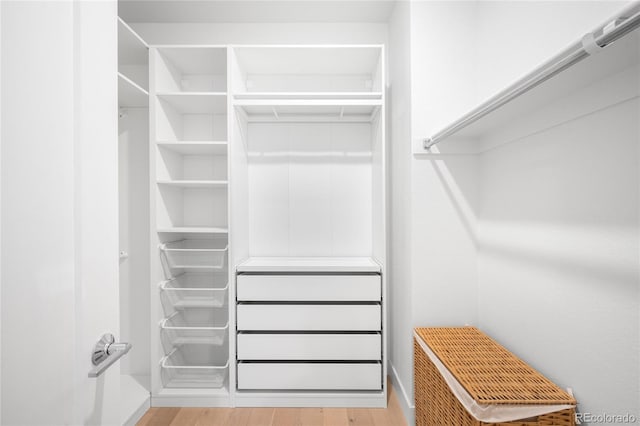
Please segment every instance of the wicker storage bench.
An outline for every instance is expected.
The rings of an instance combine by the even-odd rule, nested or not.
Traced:
[[[451,426],[478,425],[575,425],[575,399],[473,326],[454,328],[416,328],[414,335],[414,373],[416,425]],[[470,413],[470,408],[480,420]]]

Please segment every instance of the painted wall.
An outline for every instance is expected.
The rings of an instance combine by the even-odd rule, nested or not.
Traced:
[[[73,3],[19,4],[15,2],[2,2],[2,37],[2,179],[2,238],[1,242],[2,264],[2,389],[2,424],[26,424],[71,423],[74,373],[75,312],[74,231],[74,155],[73,102],[59,102],[74,92],[73,77]],[[47,63],[46,72],[34,63],[25,64],[25,52],[40,64]],[[54,348],[48,352],[43,357],[43,348]],[[49,35],[45,38],[40,37],[41,31]],[[39,7],[42,13],[33,13]]]
[[[637,218],[638,214],[637,129],[629,119],[638,106],[630,103],[573,122],[544,134],[545,143],[499,148],[485,155],[466,155],[484,145],[453,142],[441,145],[441,154],[428,157],[414,156],[411,161],[410,278],[403,284],[413,303],[409,323],[404,315],[393,312],[393,330],[405,330],[411,326],[478,324],[560,384],[573,385],[586,410],[619,409],[638,399],[638,279]],[[411,141],[414,145],[537,65],[586,33],[626,4],[621,2],[410,2],[411,91]],[[598,369],[592,360],[610,355],[610,351],[586,346],[578,340],[587,336],[620,346],[624,341],[628,346],[613,359],[610,384],[616,383],[629,394],[621,401],[613,401],[619,393],[612,391],[596,403],[596,390],[605,376],[589,376],[588,372]],[[577,193],[583,194],[595,178],[590,171],[596,164],[606,175],[620,155],[626,155],[620,169],[588,198],[577,196],[582,203],[608,205],[599,231],[584,225],[597,207],[571,209],[568,202]],[[490,247],[497,239],[511,251],[526,239],[543,241],[565,238],[551,256],[523,258],[522,254],[495,253]],[[562,259],[569,257],[583,265],[590,262],[570,252],[578,245],[567,237],[589,242],[584,248],[597,263],[610,266],[607,273],[584,280],[585,269],[559,271]],[[598,123],[604,128],[618,128],[614,150],[598,165],[598,149],[578,159],[578,139],[588,136],[587,145],[603,138],[594,130]],[[413,403],[411,377],[407,368],[401,366],[407,355],[391,358],[400,384],[407,392],[406,408]],[[563,327],[557,327],[559,300],[564,299],[570,305],[562,321]],[[393,18],[390,24],[391,56],[394,52],[396,27]],[[540,315],[511,322],[512,317],[521,317],[523,309]],[[591,300],[589,308],[574,306],[577,293],[582,301]],[[565,106],[576,106],[585,101],[584,92],[581,99],[565,100]],[[394,234],[391,251],[402,250],[402,244]],[[545,223],[545,219],[555,214],[568,220]],[[609,247],[620,262],[607,263]],[[602,279],[618,289],[607,294]],[[396,331],[392,343],[400,348],[403,344]],[[392,174],[405,167],[392,160]],[[551,168],[556,174],[541,179],[539,175]],[[392,272],[403,263],[392,256]],[[394,225],[401,218],[397,209],[392,209]],[[539,159],[538,168],[532,167],[531,158]],[[602,187],[617,187],[612,195]],[[529,276],[515,281],[518,273]],[[545,22],[545,31],[540,31],[540,22]],[[546,280],[543,288],[535,281]],[[595,300],[605,301],[600,309]],[[618,214],[609,210],[616,205]],[[509,317],[500,313],[507,308]],[[394,348],[392,354],[403,352]]]
[[[407,255],[411,249],[411,103],[407,101],[411,98],[410,41],[410,2],[401,2],[396,5],[389,22],[389,66],[388,73],[390,81],[387,93],[390,138],[389,151],[389,220],[388,260],[389,284],[388,288],[389,328],[388,351],[389,365],[388,370],[400,401],[407,401],[411,395],[412,359],[411,332],[411,257]],[[405,416],[408,420],[413,416],[408,404],[402,403]]]
[[[563,122],[540,126],[518,141],[497,147],[480,156],[480,185],[482,189],[479,216],[479,324],[485,330],[560,385],[573,387],[581,412],[640,415],[640,328],[638,210],[639,173],[638,146],[640,130],[637,124],[640,113],[638,68],[594,85],[557,102],[554,111],[563,111]],[[478,95],[483,97],[497,89],[502,81],[506,83],[587,32],[625,5],[620,2],[586,2],[530,3],[488,2],[479,8],[478,21],[479,26]],[[527,127],[515,123],[509,131],[514,136]],[[549,31],[541,33],[536,28],[543,18]],[[536,122],[546,123],[543,113],[536,116]],[[611,95],[615,92],[627,94],[622,99]],[[492,144],[490,134],[484,144]]]
[[[116,2],[29,2],[5,1],[0,4],[2,11],[2,109],[1,183],[2,205],[1,223],[2,303],[2,425],[116,424],[119,420],[119,369],[117,364],[99,379],[88,379],[93,346],[103,332],[118,330],[117,251],[117,157]]]
[[[130,352],[121,362],[122,373],[140,376],[150,376],[150,347],[149,320],[150,316],[149,271],[149,200],[149,124],[147,108],[127,108],[119,121],[118,153],[119,157],[119,237],[120,249],[128,252],[128,258],[120,260],[119,280],[120,288],[121,341],[130,342],[133,346]]]

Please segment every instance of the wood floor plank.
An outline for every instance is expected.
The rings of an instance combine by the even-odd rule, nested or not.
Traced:
[[[300,416],[300,423],[305,426],[324,426],[324,415],[323,408],[304,408],[300,410],[299,418]]]
[[[227,426],[249,426],[249,420],[251,413],[252,408],[236,408],[232,410],[231,414],[227,420]]]
[[[160,408],[155,408],[151,407],[147,411],[141,418],[137,423],[136,426],[146,426],[148,425],[150,420]]]
[[[153,416],[148,420],[147,426],[166,426],[170,425],[173,420],[177,415],[181,408],[172,407],[168,407],[156,410]]]
[[[324,426],[349,426],[349,419],[348,414],[346,408],[324,408],[323,410],[324,414],[323,423]]]
[[[348,408],[347,411],[349,419],[349,424],[355,426],[373,426],[373,419],[371,415],[370,410],[365,408]]]
[[[229,408],[206,408],[201,414],[194,425],[195,426],[226,426],[229,422],[229,418],[234,410],[235,409]]]
[[[170,426],[192,426],[196,424],[198,419],[204,414],[205,408],[181,408],[170,424]]]
[[[268,426],[272,425],[275,409],[276,408],[252,408],[250,414],[248,422],[249,425],[262,426]]]
[[[275,426],[301,426],[300,417],[301,408],[277,408],[274,414],[272,425]]]

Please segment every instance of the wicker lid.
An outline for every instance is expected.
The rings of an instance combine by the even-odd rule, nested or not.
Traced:
[[[459,327],[455,328],[417,328],[416,332],[476,402],[483,404],[576,404],[575,400],[567,393],[496,342],[474,327]]]

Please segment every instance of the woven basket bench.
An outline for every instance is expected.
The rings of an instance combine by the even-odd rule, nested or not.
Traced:
[[[575,399],[473,326],[452,328],[416,328],[414,335],[414,373],[416,426],[471,425],[504,425],[517,426],[553,425],[564,426],[575,425]],[[561,407],[558,411],[507,421],[487,422],[476,419],[459,400],[447,381],[453,382],[458,392],[467,393],[467,397],[481,407],[523,410],[548,410]],[[435,365],[429,355],[437,357]],[[442,376],[441,369],[447,377]]]

